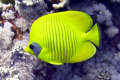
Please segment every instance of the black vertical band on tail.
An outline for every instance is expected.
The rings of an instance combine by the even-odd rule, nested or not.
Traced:
[[[101,24],[97,23],[99,31],[99,48],[101,46],[101,42],[102,36],[100,25]]]
[[[99,23],[97,23],[99,31],[99,47],[96,47],[98,52],[99,51],[102,49],[102,37],[103,39],[102,33],[103,35],[101,27]]]

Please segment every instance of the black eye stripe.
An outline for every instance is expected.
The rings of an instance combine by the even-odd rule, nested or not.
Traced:
[[[31,43],[29,47],[32,49],[34,49],[34,47]]]
[[[42,49],[38,43],[34,42],[29,45],[29,46],[32,51],[33,51],[36,56],[38,56],[41,50]]]

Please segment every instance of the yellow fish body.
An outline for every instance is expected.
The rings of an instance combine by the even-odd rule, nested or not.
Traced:
[[[84,61],[90,58],[96,53],[96,49],[95,44],[98,48],[100,41],[100,36],[99,29],[97,23],[92,27],[93,22],[90,16],[85,13],[77,11],[64,11],[66,12],[61,12],[49,14],[41,17],[34,22],[31,27],[30,34],[30,39],[28,45],[25,49],[25,51],[32,54],[36,56],[40,59],[46,62],[57,65],[61,65],[64,63],[75,63],[79,62]]]

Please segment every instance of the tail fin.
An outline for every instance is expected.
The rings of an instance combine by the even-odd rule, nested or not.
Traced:
[[[91,30],[87,33],[89,34],[89,39],[88,37],[89,41],[90,41],[98,47],[99,47],[100,43],[100,30],[97,23],[90,29]]]

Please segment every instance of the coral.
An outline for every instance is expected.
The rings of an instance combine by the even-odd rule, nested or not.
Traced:
[[[112,38],[113,37],[117,34],[118,34],[119,30],[118,28],[114,27],[111,27],[107,28],[107,30],[105,32],[108,36]]]
[[[71,65],[69,64],[63,64],[65,65],[55,66],[54,64],[53,68],[54,66],[57,70],[57,72],[61,72],[61,71],[65,73],[65,74],[69,72],[71,68]]]
[[[70,80],[83,80],[81,78],[76,75],[74,75],[74,77]]]
[[[25,80],[29,79],[33,80],[35,76],[34,75],[32,72],[32,69],[37,61],[36,60],[38,59],[34,60],[36,59],[32,56],[27,55],[29,54],[22,54],[25,52],[20,51],[22,50],[16,49],[13,53],[12,51],[11,61],[11,65],[15,65],[13,66],[17,69],[16,70],[19,74],[19,79],[21,80]],[[31,62],[34,61],[36,62]],[[27,63],[29,64],[26,64]]]
[[[14,13],[12,10],[7,11],[9,12],[3,12],[2,14],[2,18],[5,19],[14,19],[15,18]]]
[[[100,78],[104,78],[105,76],[104,77],[102,76],[100,77],[101,72],[105,73],[106,76],[106,78],[108,77],[109,79],[108,80],[111,79],[112,80],[118,80],[119,78],[120,72],[119,74],[120,68],[119,70],[120,67],[119,62],[120,58],[118,57],[120,57],[120,53],[116,53],[115,49],[113,47],[112,50],[108,50],[108,49],[101,53],[101,52],[96,54],[99,54],[96,56],[97,57],[90,60],[86,62],[88,63],[85,63],[84,67],[84,71],[86,75],[86,76],[84,76],[85,78],[88,74],[94,74],[94,77],[90,76],[89,75],[89,80],[92,80]],[[106,74],[107,71],[109,73],[109,76],[106,75],[107,73]],[[106,72],[104,72],[102,71],[106,71]],[[108,79],[105,79],[106,80]]]
[[[20,4],[28,6],[32,6],[36,4],[37,3],[41,2],[41,0],[15,0],[16,5],[17,4]]]
[[[38,3],[35,3],[34,6],[26,6],[22,4],[17,4],[17,1],[15,1],[16,5],[15,6],[16,10],[18,10],[18,13],[28,21],[31,22],[29,21],[35,20],[41,16],[47,14],[47,11],[45,9],[46,6],[43,0]]]
[[[0,71],[1,79],[4,80],[6,77],[6,80],[11,80],[9,79],[16,80],[20,80],[18,78],[18,74],[14,74],[14,76],[13,74],[15,70],[15,68],[11,67],[12,68],[6,67],[7,68],[3,67],[0,67]],[[7,76],[10,74],[10,77]],[[13,76],[11,76],[12,74]],[[11,78],[12,77],[14,78]]]
[[[15,0],[15,8],[10,4],[4,4],[0,2],[0,80],[108,80],[119,80],[120,78],[120,45],[119,38],[120,34],[119,31],[120,27],[119,16],[119,6],[120,1],[118,0],[107,0],[108,4],[107,5],[105,1],[97,0],[47,0],[48,3],[45,3],[43,0]],[[102,44],[98,49],[97,54],[96,52],[95,56],[88,60],[80,63],[71,64],[67,64],[59,66],[52,65],[44,62],[40,60],[36,57],[28,53],[24,52],[24,48],[27,46],[29,39],[29,30],[32,23],[35,20],[41,16],[47,14],[46,7],[51,8],[50,6],[47,5],[51,5],[53,10],[61,11],[66,10],[65,8],[70,6],[72,10],[76,10],[85,12],[90,15],[93,19],[94,20],[93,22],[97,21],[99,23],[101,30],[102,37],[101,40],[101,44]],[[113,5],[117,4],[119,4],[114,7],[113,6],[113,11],[110,5],[109,7],[109,3]],[[112,3],[115,2],[117,3]],[[116,17],[113,16],[115,15]]]
[[[39,80],[45,80],[45,77],[47,77],[47,72],[48,74],[47,67],[48,67],[46,63],[42,61],[38,60],[37,65],[33,68],[34,72],[35,76],[36,74],[36,78],[34,79]]]
[[[12,7],[12,4],[8,3],[10,4],[4,4],[0,2],[1,6],[0,6],[2,9],[2,11],[4,11],[8,8]]]
[[[30,26],[32,22],[29,23],[24,19],[15,11],[14,10],[10,4],[6,5],[1,3],[3,5],[0,5],[1,6],[0,9],[1,10],[0,13],[2,13],[2,17],[0,17],[1,22],[0,32],[0,54],[1,59],[0,62],[1,66],[0,67],[1,72],[0,74],[0,79],[5,80],[37,80],[37,78],[40,79],[45,79],[43,78],[47,75],[46,74],[43,69],[44,66],[45,68],[45,64],[41,64],[43,63],[35,57],[29,54],[30,53],[25,53],[23,49],[24,48],[26,47],[29,39],[29,35],[28,32],[25,31],[31,27],[28,26]],[[32,72],[38,72],[34,70],[37,68],[40,72],[40,75],[43,75],[36,78],[34,73]],[[38,67],[37,65],[38,61],[40,63],[39,66],[41,66],[42,67]],[[40,6],[37,6],[38,9],[36,10],[39,12],[40,9],[38,7]],[[34,13],[34,6],[33,8],[32,7]],[[8,19],[12,19],[12,20],[8,20]],[[40,3],[36,4],[39,5],[39,4]],[[14,18],[16,20],[13,20]],[[35,12],[36,13],[37,15],[37,12]],[[21,5],[20,3],[19,5]],[[24,6],[23,4],[22,6]],[[43,5],[42,7],[44,7]],[[33,17],[34,19],[34,16]],[[22,47],[19,47],[20,46]],[[34,68],[35,66],[35,69]]]
[[[33,72],[34,71],[33,69],[39,70],[40,69],[44,67],[45,65],[46,64],[42,64],[42,62],[40,63],[37,58],[33,56],[32,56],[29,54],[25,53],[22,47],[21,46],[17,47],[18,46],[15,42],[15,45],[17,45],[16,48],[15,46],[11,52],[10,51],[6,54],[10,56],[9,57],[7,56],[6,55],[7,59],[4,57],[1,59],[3,60],[3,58],[5,59],[4,63],[3,61],[2,62],[0,60],[2,67],[0,67],[0,75],[1,75],[0,79],[5,80],[13,79],[16,80],[37,80]],[[41,70],[41,73],[44,74],[45,77],[45,74],[43,70]],[[40,64],[38,65],[42,67],[37,67],[38,64],[36,63],[39,62]],[[3,54],[3,52],[0,53]],[[35,67],[37,68],[34,68]],[[40,79],[40,76],[39,77]],[[42,79],[42,76],[41,77]]]
[[[70,5],[69,7],[69,2],[71,1],[68,0],[44,0],[47,5],[47,11],[49,11],[51,13],[58,12],[62,11],[71,10]]]
[[[120,43],[118,43],[117,46],[120,51]]]
[[[95,3],[97,2],[92,3],[90,0],[86,0],[86,5],[84,5],[84,2],[79,3],[75,4],[74,3],[71,7],[72,10],[77,10],[82,11],[92,16],[92,17],[94,21],[95,23],[95,21],[99,23],[100,24],[104,24],[105,26],[104,27],[108,28],[106,30],[104,29],[105,34],[109,35],[107,36],[111,38],[113,37],[117,34],[119,33],[119,29],[115,26],[114,25],[112,19],[112,14],[109,9],[107,9],[105,5],[101,3]],[[102,27],[101,25],[100,27]]]
[[[23,39],[22,35],[22,31],[17,27],[16,28],[13,24],[13,26],[11,26],[11,29],[15,34],[14,38],[17,39],[22,40]]]
[[[53,8],[57,9],[62,8],[69,5],[69,0],[60,0],[60,3],[51,5],[53,6]]]
[[[3,29],[1,26],[0,29],[0,34],[1,32],[0,37],[0,46],[1,44],[0,49],[6,49],[10,47],[12,42],[12,39],[14,35],[14,32],[11,31],[11,26],[13,25],[9,22],[5,22],[4,25]]]
[[[14,66],[15,70],[16,68],[15,72],[19,73],[18,78],[20,80],[37,80],[41,79],[43,80],[46,75],[45,71],[47,64],[42,61],[40,61],[37,57],[30,55],[32,54],[26,53],[25,53],[23,48],[25,48],[27,46],[29,38],[29,34],[25,33],[24,35],[23,33],[23,40],[20,40],[16,39],[12,42],[14,42],[14,47],[12,49],[11,55],[9,59],[10,59],[9,62],[11,67]],[[38,75],[40,76],[37,76]]]
[[[105,23],[106,26],[113,26],[113,24],[111,20],[112,19],[112,15],[110,11],[108,10],[104,4],[100,3],[99,4],[97,3],[92,4],[91,2],[91,5],[85,5],[81,3],[82,4],[74,5],[72,6],[71,9],[76,10],[82,11],[92,16],[92,15],[96,16],[96,21],[101,24],[104,23]],[[88,1],[88,3],[89,3],[89,2]],[[83,7],[83,5],[84,5],[84,6]]]
[[[13,19],[11,20],[15,19],[15,14],[14,16],[15,12],[13,10],[13,5],[9,3],[10,4],[2,4],[0,1],[0,6],[1,4],[0,8],[0,12],[2,12],[1,16],[2,16],[3,19]]]
[[[29,35],[30,34],[26,33],[22,35],[23,37],[23,39],[22,40],[16,39],[13,40],[13,44],[14,44],[13,50],[16,50],[14,49],[20,46],[22,46],[22,48],[25,48],[27,46],[29,39]],[[21,43],[22,43],[22,44],[21,45]]]
[[[16,27],[20,28],[20,30],[24,32],[29,28],[30,28],[31,25],[23,18],[18,18],[12,23],[14,23]],[[21,26],[21,24],[22,24],[22,25]]]
[[[116,2],[120,3],[120,0],[111,0],[111,2]]]
[[[54,65],[53,66],[56,70],[57,71],[53,74],[56,74],[51,77],[54,77],[50,80],[64,80],[66,77],[66,80],[67,80],[71,79],[70,75],[72,75],[69,73],[73,73],[71,71],[71,65],[69,64],[65,64],[63,65],[58,66]],[[69,74],[69,75],[68,76],[68,74]],[[56,78],[56,76],[57,76],[57,77]],[[61,76],[63,77],[60,77]]]
[[[94,11],[99,12],[99,14],[97,14],[97,20],[100,24],[101,23],[105,22],[106,25],[111,26],[112,26],[112,21],[111,20],[112,16],[111,12],[107,9],[106,8],[104,4],[98,3],[100,4],[95,4],[93,7]]]
[[[34,76],[33,72],[32,74],[32,69],[35,65],[37,61],[38,60],[34,57],[29,55],[30,54],[25,54],[23,48],[22,47],[18,47],[17,49],[16,47],[14,51],[14,48],[11,54],[13,54],[11,56],[9,64],[10,62],[10,66],[14,66],[15,70],[14,74],[15,73],[19,73],[18,78],[20,80],[26,80],[30,79],[33,80]],[[12,78],[12,77],[13,76],[9,77]],[[31,62],[34,61],[36,62]],[[29,64],[26,64],[27,63]]]
[[[109,73],[105,71],[101,72],[103,73],[99,73],[101,74],[97,77],[103,80],[109,80],[110,78]]]
[[[0,63],[1,67],[0,65],[0,75],[1,75],[0,79],[5,80],[12,80],[10,79],[15,80],[28,80],[25,78],[30,78],[25,76],[27,75],[31,75],[31,76],[35,75],[31,73],[33,72],[27,73],[25,75],[26,70],[24,69],[30,70],[29,69],[31,69],[32,71],[32,67],[29,67],[30,68],[28,69],[28,65],[29,66],[32,66],[32,64],[35,65],[33,64],[37,61],[35,61],[35,58],[31,58],[32,56],[24,52],[23,48],[21,48],[24,47],[24,49],[27,45],[28,39],[26,36],[30,37],[27,35],[23,35],[24,40],[22,41],[23,40],[18,40],[14,41],[16,40],[12,41],[14,42],[14,47],[12,47],[12,50],[5,50],[1,49],[0,52],[0,59],[1,57]],[[34,60],[35,62],[33,63],[30,62],[32,62],[31,60],[34,59],[33,62]],[[33,77],[30,77],[31,80]],[[25,79],[20,79],[20,78],[24,78]],[[7,27],[9,28],[8,24]],[[23,47],[20,47],[18,46],[22,46]],[[8,35],[10,33],[9,31]],[[25,44],[20,44],[23,43]],[[25,64],[28,63],[30,64]],[[9,24],[10,26],[10,23]],[[9,39],[8,40],[9,42]]]

